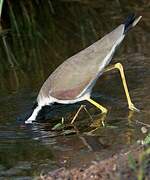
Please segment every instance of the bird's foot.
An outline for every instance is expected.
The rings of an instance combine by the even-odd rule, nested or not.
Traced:
[[[139,109],[135,107],[133,103],[132,102],[129,106],[129,109],[132,111],[140,112],[140,110]]]

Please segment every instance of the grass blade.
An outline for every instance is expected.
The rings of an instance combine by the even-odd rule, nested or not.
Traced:
[[[0,0],[0,17],[1,19],[2,9],[4,0]]]

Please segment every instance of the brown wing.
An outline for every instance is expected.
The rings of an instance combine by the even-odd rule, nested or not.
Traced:
[[[60,100],[71,100],[76,98],[85,88],[90,82],[96,78],[98,73],[104,69],[100,69],[100,68],[105,58],[111,50],[114,45],[119,38],[123,36],[124,25],[119,25],[116,29],[99,40],[87,48],[69,58],[56,69],[49,77],[45,82],[42,87],[39,94],[39,97],[42,96],[46,97],[51,96],[56,98]]]

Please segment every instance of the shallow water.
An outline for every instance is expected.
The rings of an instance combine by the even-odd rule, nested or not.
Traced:
[[[22,5],[28,9],[24,9],[25,17],[21,15],[15,19],[18,23],[19,35],[15,25],[10,23],[12,20],[12,16],[8,19],[4,12],[3,19],[10,20],[3,25],[13,30],[6,36],[7,45],[15,58],[10,57],[16,68],[10,68],[10,62],[5,54],[5,50],[2,41],[0,45],[2,62],[0,68],[1,77],[0,78],[0,178],[23,179],[31,179],[37,176],[42,172],[51,170],[64,166],[69,167],[85,165],[94,160],[101,160],[114,154],[143,138],[147,135],[141,132],[142,123],[149,124],[150,114],[150,50],[150,39],[149,34],[150,24],[149,20],[150,16],[147,3],[139,4],[133,1],[132,3],[127,5],[120,1],[114,1],[108,8],[105,1],[100,3],[100,1],[76,1],[72,2],[63,0],[65,1],[58,2],[49,1],[48,5],[43,4],[44,12],[41,9],[41,4],[34,4],[31,0],[27,7]],[[110,110],[106,117],[101,116],[100,112],[94,107],[85,102],[86,107],[91,115],[93,120],[91,120],[86,112],[82,111],[74,126],[71,127],[69,123],[73,117],[80,105],[79,104],[70,106],[56,105],[48,115],[48,120],[44,123],[35,123],[31,126],[25,126],[21,121],[15,120],[30,109],[43,82],[56,67],[68,57],[91,44],[118,25],[126,16],[132,8],[139,14],[143,15],[141,22],[128,34],[111,63],[119,62],[123,63],[132,99],[136,106],[141,110],[140,113],[133,113],[128,111],[127,105],[120,78],[117,72],[108,73],[101,76],[93,90],[93,98],[100,102]],[[65,127],[59,130],[52,130],[52,127],[61,122],[62,115],[65,120]],[[15,15],[19,10],[19,5],[14,3],[12,7]],[[19,17],[25,24],[19,24]],[[29,21],[26,22],[27,18],[33,23],[31,27]],[[103,127],[101,121],[104,120],[105,126]],[[32,9],[31,14],[27,11]]]

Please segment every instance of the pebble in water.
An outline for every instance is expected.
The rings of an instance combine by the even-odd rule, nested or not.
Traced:
[[[147,133],[147,131],[148,131],[146,127],[142,126],[144,127],[141,127],[141,130],[143,134]]]

